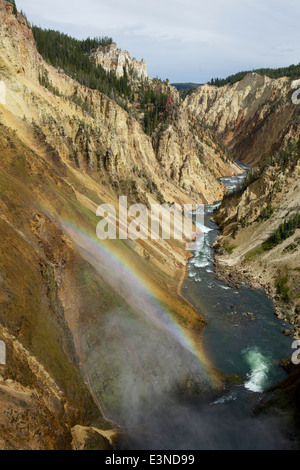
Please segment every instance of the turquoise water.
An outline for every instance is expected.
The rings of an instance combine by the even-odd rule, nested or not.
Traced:
[[[229,374],[234,374],[242,378],[242,384],[226,388],[223,394],[200,411],[210,422],[208,435],[198,441],[200,448],[219,449],[288,449],[292,445],[285,439],[283,430],[285,423],[278,418],[253,417],[253,411],[263,398],[262,392],[267,388],[285,378],[286,374],[280,365],[280,361],[291,357],[292,339],[283,335],[282,331],[291,326],[277,319],[272,301],[262,291],[252,290],[245,284],[239,289],[232,288],[217,279],[214,273],[214,251],[211,246],[219,233],[216,225],[210,220],[217,205],[205,207],[204,232],[203,249],[194,251],[194,256],[189,263],[187,276],[183,286],[182,293],[199,311],[209,323],[204,330],[202,341],[205,354],[209,357],[215,367]],[[244,177],[222,179],[229,189],[233,189]]]
[[[291,449],[292,445],[287,436],[288,432],[287,424],[281,416],[272,416],[254,415],[254,411],[264,398],[263,391],[287,376],[280,366],[280,361],[291,357],[291,338],[285,336],[281,333],[288,326],[275,316],[273,303],[262,291],[252,290],[245,284],[239,289],[232,289],[222,282],[218,281],[214,273],[214,251],[211,247],[219,232],[215,224],[210,220],[218,204],[205,208],[203,232],[203,247],[198,239],[194,247],[193,257],[189,262],[186,278],[182,288],[182,293],[199,311],[209,324],[203,329],[202,342],[205,353],[215,367],[227,373],[239,376],[239,384],[225,387],[220,394],[206,392],[190,403],[183,403],[181,398],[171,397],[162,392],[156,399],[151,410],[144,411],[140,427],[129,430],[122,448],[184,450],[206,449],[210,450],[229,449]],[[231,190],[243,180],[244,176],[223,179],[226,185]],[[177,363],[170,357],[170,368]]]
[[[291,357],[291,338],[285,337],[281,332],[289,326],[274,315],[274,307],[272,302],[262,291],[252,290],[245,285],[238,289],[231,288],[215,277],[213,264],[214,254],[211,244],[215,241],[218,231],[216,227],[210,220],[212,213],[211,208],[206,208],[205,225],[212,230],[204,234],[204,246],[189,263],[187,277],[183,286],[182,294],[193,303],[209,323],[203,333],[203,343],[204,349],[215,365],[226,373],[239,375],[243,377],[253,372],[249,365],[249,356],[253,365],[254,357],[260,362],[268,365],[268,370],[264,373],[265,378],[262,382],[263,389],[284,377],[284,371],[278,366],[280,359]]]
[[[196,306],[209,324],[204,330],[203,343],[205,351],[217,367],[230,374],[236,374],[243,377],[252,375],[253,381],[255,380],[255,369],[260,379],[260,391],[285,377],[285,373],[279,365],[281,359],[291,357],[291,348],[292,340],[282,334],[283,330],[291,326],[278,320],[274,313],[274,307],[272,302],[262,291],[252,290],[245,284],[239,289],[233,289],[217,279],[214,273],[214,251],[211,247],[220,232],[211,219],[215,210],[219,204],[205,207],[204,221],[205,229],[202,249],[191,253],[195,256],[189,261],[187,277],[183,286],[183,295]],[[246,174],[236,177],[223,178],[223,182],[230,190],[235,188],[244,178]],[[248,380],[249,389],[252,382]],[[252,387],[258,390],[258,386]]]

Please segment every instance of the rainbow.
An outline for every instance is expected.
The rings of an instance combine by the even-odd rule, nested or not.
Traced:
[[[134,268],[117,249],[104,243],[71,222],[60,221],[60,225],[62,230],[74,244],[85,259],[91,263],[101,277],[114,288],[132,310],[145,318],[157,327],[167,331],[181,346],[187,350],[197,358],[203,375],[203,378],[210,387],[215,388],[220,384],[213,367],[187,331],[180,327],[174,318],[163,308],[154,292],[153,286],[138,275]]]

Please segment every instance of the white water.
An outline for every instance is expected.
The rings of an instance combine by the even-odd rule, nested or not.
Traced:
[[[262,393],[267,383],[268,373],[270,369],[270,364],[266,357],[263,356],[258,349],[254,347],[254,348],[244,351],[246,361],[250,367],[251,371],[247,376],[248,379],[245,383],[245,388],[253,392]]]
[[[212,229],[208,227],[201,223],[196,223],[196,225],[198,229],[201,233],[207,233],[211,231],[212,231]]]
[[[194,257],[190,260],[188,270],[188,276],[198,282],[203,281],[203,276],[213,272],[213,265],[214,253],[210,245],[209,238],[209,232],[215,229],[209,227],[199,222],[196,227],[201,231],[201,235],[193,245],[193,253]],[[260,351],[256,346],[241,352],[245,361],[249,367],[244,383],[244,387],[248,390],[255,393],[261,393],[268,384],[268,377],[271,367],[271,365],[266,357]],[[229,191],[234,189],[245,179],[247,172],[243,174],[235,177],[223,178],[222,180]],[[216,204],[204,207],[204,214],[209,217],[221,203]],[[236,400],[237,396],[227,395],[214,403],[224,403],[227,401]],[[235,294],[239,294],[239,292],[233,290],[227,285],[220,283],[219,287],[227,291],[230,290]],[[213,283],[210,284],[206,278],[206,288],[210,289],[215,287]],[[203,207],[198,210],[203,210]]]

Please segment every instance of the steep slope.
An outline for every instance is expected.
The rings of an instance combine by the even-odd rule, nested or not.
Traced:
[[[175,240],[117,240],[100,243],[96,237],[96,207],[103,202],[117,206],[119,194],[127,194],[130,202],[142,202],[147,205],[161,201],[184,203],[217,200],[223,195],[224,187],[216,177],[237,173],[240,169],[216,153],[218,146],[208,132],[201,162],[197,153],[198,142],[192,140],[191,125],[185,123],[187,113],[183,109],[177,125],[170,123],[161,136],[146,136],[138,121],[100,92],[86,88],[44,62],[37,52],[30,25],[22,15],[13,16],[11,3],[0,0],[0,81],[4,82],[5,94],[0,105],[0,198],[1,262],[0,337],[7,345],[7,365],[2,367],[0,404],[2,432],[0,445],[4,448],[86,448],[93,446],[107,448],[118,426],[105,417],[128,426],[128,416],[140,401],[140,416],[145,402],[153,404],[153,398],[177,388],[199,393],[206,387],[218,383],[218,378],[201,352],[200,337],[204,322],[197,311],[180,295],[180,282],[184,274],[188,254],[183,243]],[[10,415],[23,424],[16,432]],[[216,175],[209,171],[207,166],[213,161]],[[135,393],[128,386],[128,376],[133,381]],[[198,353],[193,355],[188,347],[191,342]],[[164,377],[163,384],[157,384],[157,377]]]
[[[296,337],[299,338],[300,328],[299,304],[300,282],[299,272],[300,252],[299,236],[300,231],[297,223],[290,222],[291,226],[285,224],[293,220],[300,211],[299,170],[299,143],[300,129],[298,129],[296,142],[282,149],[275,160],[264,168],[259,176],[243,190],[234,195],[225,198],[215,218],[222,229],[222,234],[217,243],[218,252],[219,274],[235,283],[239,283],[245,279],[253,285],[264,288],[278,303],[277,315],[281,318],[287,318],[296,327]]]
[[[292,218],[299,210],[299,165],[300,107],[292,101],[292,95],[295,90],[290,78],[271,79],[251,72],[234,85],[228,84],[220,88],[208,85],[200,87],[184,101],[185,107],[207,123],[219,136],[236,157],[253,168],[249,173],[244,185],[233,194],[227,194],[215,217],[222,230],[222,234],[217,244],[219,255],[217,259],[219,276],[232,283],[239,284],[244,280],[264,288],[274,297],[282,290],[291,290],[290,296],[292,303],[281,308],[278,313],[281,317],[290,315],[292,323],[299,325],[298,311],[299,295],[298,288],[299,278],[297,269],[299,265],[298,229],[282,243],[264,248],[264,244],[273,233],[279,230],[280,225]]]
[[[52,190],[47,185],[47,165],[37,159],[33,152],[24,146],[9,129],[1,125],[0,133],[1,149],[1,303],[0,311],[1,339],[5,342],[7,351],[6,366],[2,367],[2,385],[1,404],[5,410],[4,415],[14,414],[14,420],[6,423],[1,419],[2,431],[1,436],[6,448],[70,448],[72,439],[70,430],[76,424],[88,425],[102,417],[83,380],[78,367],[79,362],[59,297],[59,289],[62,269],[73,249],[57,225],[51,222],[45,211],[39,211],[37,194],[40,190],[47,199],[46,192],[50,195]],[[50,180],[54,186],[59,182],[55,173],[50,171]]]
[[[238,288],[245,282],[254,288],[262,288],[274,300],[277,318],[291,322],[290,330],[284,330],[283,334],[293,334],[296,339],[300,339],[300,276],[299,272],[300,258],[300,230],[299,226],[300,198],[299,184],[300,174],[299,158],[300,128],[300,107],[292,102],[292,81],[287,78],[274,80],[251,73],[233,86],[229,85],[219,88],[206,85],[200,88],[185,100],[186,107],[206,121],[218,134],[235,156],[252,168],[243,186],[233,193],[226,196],[214,217],[222,231],[214,246],[216,250],[216,273],[220,279]],[[299,366],[289,363],[284,365],[289,377],[265,392],[260,406],[256,409],[256,413],[278,414],[292,417],[292,423],[289,427],[289,432],[293,440],[299,444]]]
[[[249,166],[255,166],[267,158],[280,148],[283,143],[299,124],[299,108],[292,103],[292,95],[295,90],[292,89],[292,80],[288,78],[272,79],[252,73],[233,85],[228,84],[220,88],[208,85],[201,86],[185,100],[185,106],[202,119],[217,132],[227,146],[232,152],[235,158],[239,159]]]

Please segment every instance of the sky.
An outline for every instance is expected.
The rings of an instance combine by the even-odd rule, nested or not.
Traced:
[[[150,0],[50,0],[16,0],[17,8],[25,12],[29,21],[34,24],[46,28],[57,29],[79,39],[97,36],[110,36],[117,43],[119,48],[129,51],[132,57],[146,60],[148,73],[153,78],[168,79],[172,82],[185,82],[204,83],[215,77],[223,78],[231,74],[244,70],[251,70],[262,67],[279,67],[300,63],[300,2],[296,0]]]

